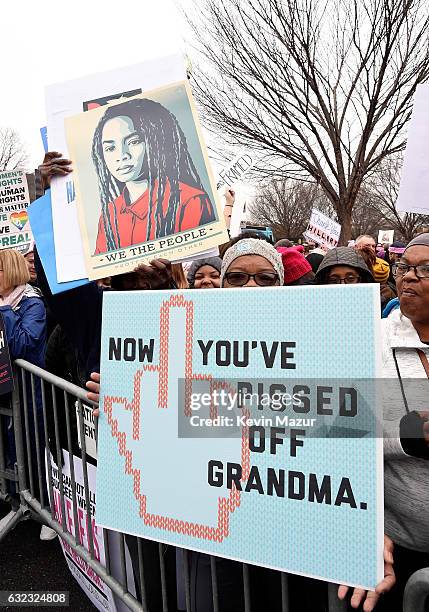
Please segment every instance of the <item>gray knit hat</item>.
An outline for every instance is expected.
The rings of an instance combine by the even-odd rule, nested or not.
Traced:
[[[269,243],[265,240],[252,238],[244,238],[236,243],[226,251],[222,262],[221,275],[221,287],[223,286],[224,276],[233,261],[239,257],[247,255],[258,255],[263,257],[269,261],[278,275],[280,280],[280,285],[284,285],[284,269],[280,253]]]
[[[409,242],[406,248],[406,250],[409,248],[413,246],[429,246],[429,232],[425,232],[418,235]]]
[[[196,272],[202,267],[205,266],[210,266],[215,269],[220,273],[222,265],[222,259],[219,257],[206,257],[208,258],[203,258],[193,261],[190,267],[187,275],[187,279],[190,287],[194,286]]]
[[[352,267],[358,270],[363,282],[374,282],[373,275],[369,269],[361,255],[353,247],[338,247],[328,251],[318,268],[316,275],[316,282],[319,284],[325,284],[330,269],[335,266],[342,265]]]

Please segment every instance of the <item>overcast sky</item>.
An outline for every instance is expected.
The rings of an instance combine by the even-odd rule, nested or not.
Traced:
[[[127,0],[113,4],[100,0],[74,0],[68,3],[49,0],[38,2],[31,0],[18,2],[2,2],[2,30],[0,44],[2,63],[1,71],[0,126],[16,128],[24,141],[29,157],[28,170],[40,164],[43,154],[39,128],[46,124],[44,93],[44,86],[101,71],[137,63],[146,59],[185,49],[184,41],[186,26],[177,6],[189,6],[191,0],[135,0]]]

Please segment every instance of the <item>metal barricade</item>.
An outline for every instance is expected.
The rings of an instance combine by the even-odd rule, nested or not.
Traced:
[[[91,508],[88,483],[88,456],[85,440],[83,404],[89,405],[85,390],[70,383],[23,360],[16,360],[15,365],[15,387],[12,395],[11,408],[0,408],[0,415],[13,417],[16,452],[15,470],[8,470],[5,464],[4,433],[0,423],[0,497],[14,505],[15,514],[0,533],[0,541],[21,520],[31,517],[51,527],[77,556],[110,588],[116,600],[135,611],[154,612],[148,600],[150,591],[158,589],[161,611],[177,610],[177,599],[172,606],[168,599],[168,576],[165,559],[166,550],[174,551],[176,563],[176,591],[182,591],[185,612],[198,611],[192,604],[191,583],[191,558],[194,553],[119,533],[119,547],[114,560],[111,556],[109,530],[103,531],[105,563],[101,563],[95,554],[90,509],[86,515],[88,547],[83,545],[79,528],[76,478],[74,460],[70,461],[69,489],[74,529],[67,529],[62,460],[62,447],[71,458],[77,450],[72,436],[73,402],[77,402],[78,425],[80,430],[81,454],[86,510]],[[222,612],[217,557],[206,556],[213,612]],[[262,612],[252,601],[251,566],[241,563],[242,609],[246,612]],[[303,612],[302,607],[292,609],[289,600],[289,579],[287,574],[273,571],[279,592],[279,602],[282,612]],[[346,604],[337,598],[337,585],[329,584],[326,588],[329,612],[341,612],[347,609]],[[46,465],[52,453],[58,471],[59,505],[55,505],[51,473],[46,480]],[[145,559],[148,544],[156,551],[158,584],[151,584],[149,575],[154,573]],[[135,596],[130,592],[127,575],[126,558],[127,548],[131,555],[133,575],[137,586]],[[17,496],[7,491],[16,483]],[[49,437],[55,440],[54,448],[50,448]],[[113,560],[118,567],[113,573]]]

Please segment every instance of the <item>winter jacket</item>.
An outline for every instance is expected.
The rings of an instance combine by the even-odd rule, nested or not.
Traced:
[[[16,310],[12,310],[11,306],[1,306],[0,311],[4,320],[6,333],[10,354],[12,360],[20,358],[28,361],[40,367],[44,366],[44,357],[46,346],[46,311],[43,301],[38,293],[33,288],[28,285],[21,301]]]
[[[37,366],[44,367],[44,361],[46,345],[46,313],[44,304],[39,292],[27,284],[24,295],[15,311],[9,306],[1,306],[0,311],[3,317],[11,360],[24,359]],[[31,451],[34,467],[37,463],[36,454],[33,412],[33,399],[30,376],[27,372],[25,376],[26,386],[26,395],[29,419],[29,430]],[[7,416],[5,423],[7,428],[6,449],[6,463],[11,469],[16,460],[16,451],[12,420]],[[36,378],[35,383],[36,412],[38,425],[39,441],[43,448],[44,441],[43,414],[40,384]],[[11,396],[8,394],[1,397],[0,401],[1,405],[8,405]],[[24,405],[22,395],[21,378],[19,378],[19,388],[21,405]],[[34,492],[37,496],[37,484]]]
[[[399,298],[395,298],[391,300],[390,300],[383,310],[382,317],[383,319],[388,317],[392,311],[399,308]]]
[[[382,346],[384,434],[385,482],[385,533],[391,537],[394,542],[408,549],[429,552],[429,460],[406,455],[400,437],[400,422],[406,414],[406,410],[398,379],[393,353],[395,348],[399,370],[410,411],[429,410],[429,381],[416,349],[420,349],[429,355],[429,346],[421,342],[411,322],[398,309],[392,312],[388,318],[382,321],[383,342]],[[396,379],[396,384],[390,379]]]

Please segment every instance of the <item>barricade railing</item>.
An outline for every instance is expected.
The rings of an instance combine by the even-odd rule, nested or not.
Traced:
[[[192,552],[103,529],[104,564],[94,550],[94,529],[90,510],[94,500],[90,499],[88,468],[93,469],[93,462],[87,451],[84,421],[84,406],[95,406],[87,399],[85,390],[38,367],[23,360],[16,360],[14,368],[14,387],[10,407],[0,407],[0,415],[13,418],[13,426],[16,456],[14,470],[6,465],[5,432],[5,419],[0,418],[0,499],[8,501],[15,512],[0,532],[0,542],[19,521],[31,517],[53,529],[72,553],[80,558],[87,569],[95,573],[111,591],[117,608],[149,612],[183,609],[187,612],[199,612],[192,602],[190,565]],[[429,581],[429,569],[412,578],[407,588],[407,602],[404,608],[405,612],[418,612],[416,601],[420,602]],[[221,612],[217,560],[215,556],[206,557],[209,561],[208,569],[213,612]],[[168,579],[165,558],[166,550],[174,551],[176,562],[176,598],[182,597],[183,605],[177,607],[177,600],[172,604],[168,592]],[[250,566],[242,562],[242,609],[246,612],[261,612],[252,604]],[[288,575],[277,571],[282,612],[298,612],[298,608],[290,606]],[[328,612],[343,612],[348,606],[337,598],[337,584],[327,584]],[[68,452],[70,473],[67,481],[69,521],[67,525],[63,470],[63,451]],[[86,512],[86,547],[79,522],[78,492]],[[74,456],[78,454],[81,461],[83,486],[77,487]],[[58,475],[56,485],[58,494],[55,498],[51,466],[51,456]],[[80,449],[73,438],[77,425],[80,435]],[[152,570],[155,550],[157,571]],[[112,556],[113,535],[115,540],[115,551]],[[150,562],[146,559],[150,545]],[[77,410],[70,409],[75,402]],[[133,581],[136,587],[129,588]]]

